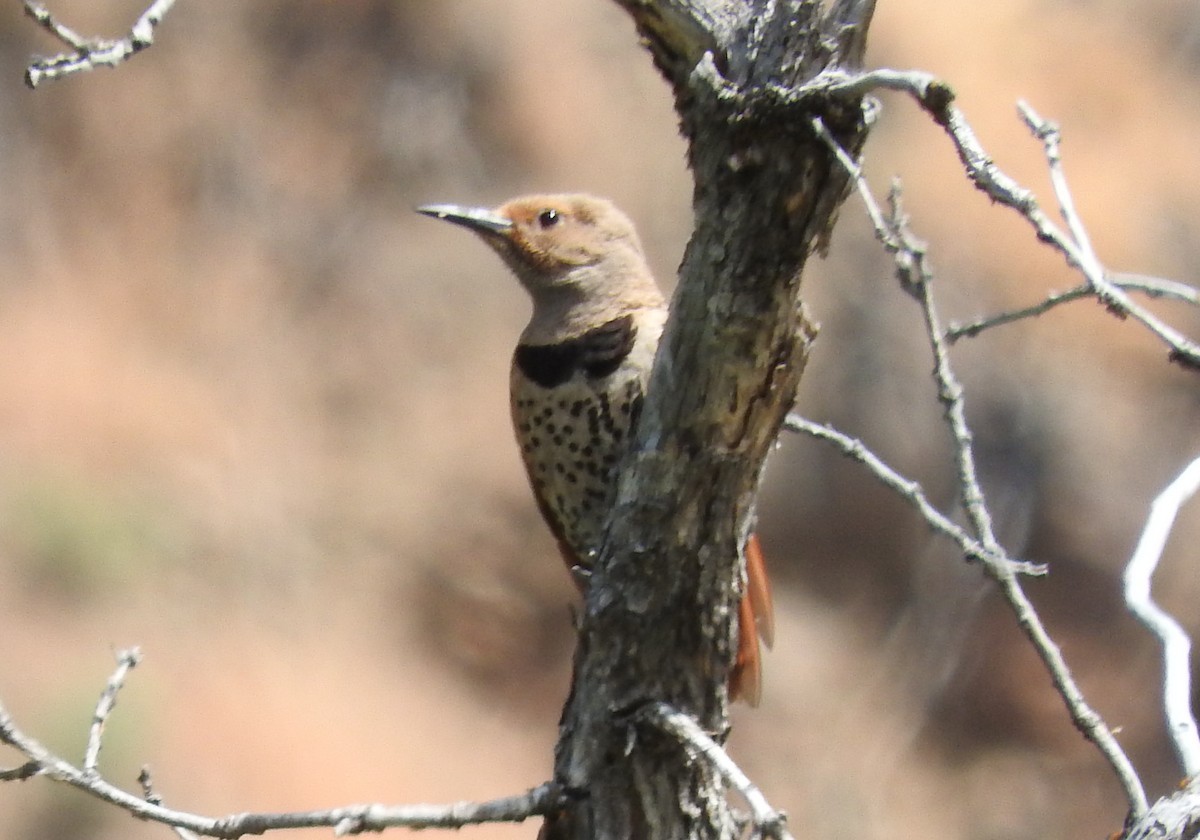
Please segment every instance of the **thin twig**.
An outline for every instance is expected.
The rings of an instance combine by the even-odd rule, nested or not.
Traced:
[[[547,782],[519,795],[481,802],[460,802],[447,805],[395,805],[367,804],[304,812],[246,813],[217,818],[202,816],[165,807],[148,786],[148,777],[142,782],[143,797],[136,796],[104,780],[96,770],[72,765],[20,730],[4,706],[0,703],[0,743],[12,747],[28,759],[26,763],[11,770],[0,771],[0,781],[13,781],[42,776],[73,786],[96,798],[121,808],[134,816],[203,836],[231,839],[272,830],[320,827],[332,828],[340,835],[375,832],[394,827],[423,828],[460,828],[467,825],[500,822],[517,822],[551,812],[561,806],[562,795],[558,784]],[[114,682],[119,690],[120,681],[115,673],[104,695],[109,695]],[[118,669],[127,671],[132,665],[123,660]]]
[[[953,438],[955,457],[964,510],[976,536],[990,555],[999,556],[1005,554],[995,535],[990,513],[978,477],[973,448],[973,436],[966,421],[964,391],[950,364],[947,346],[931,290],[932,274],[924,244],[913,237],[902,208],[899,184],[895,182],[889,196],[890,210],[888,223],[891,235],[902,243],[902,250],[909,255],[900,271],[902,282],[920,304],[935,363],[934,375],[945,417]],[[1007,573],[1011,570],[997,568],[998,573]]]
[[[1092,293],[1118,317],[1129,317],[1141,323],[1170,348],[1170,359],[1189,367],[1200,369],[1200,345],[1187,338],[1131,299],[1120,286],[1110,280],[1091,246],[1078,213],[1062,168],[1057,127],[1043,120],[1024,103],[1019,104],[1021,118],[1043,144],[1056,197],[1070,234],[1052,222],[1041,208],[1035,194],[998,168],[955,103],[953,89],[927,72],[883,69],[857,74],[841,72],[824,74],[808,86],[809,90],[846,93],[858,96],[879,88],[906,93],[919,103],[948,134],[970,181],[994,201],[1014,210],[1032,226],[1037,237],[1061,253],[1069,265],[1080,271]]]
[[[1141,292],[1152,298],[1173,298],[1200,307],[1200,289],[1178,281],[1127,272],[1109,272],[1107,276],[1110,282],[1124,290]]]
[[[138,775],[138,782],[142,789],[144,799],[148,802],[160,806],[164,804],[162,798],[155,790],[149,766],[144,765]],[[197,840],[199,835],[179,826],[171,826],[172,831],[182,840]]]
[[[1061,134],[1057,125],[1040,117],[1027,103],[1020,102],[1017,107],[1022,118],[1033,134],[1042,142],[1050,173],[1052,186],[1070,235],[1066,237],[1045,219],[1039,231],[1066,256],[1068,261],[1080,270],[1100,301],[1121,318],[1131,317],[1143,324],[1172,349],[1172,358],[1200,370],[1200,347],[1131,299],[1124,291],[1108,280],[1104,267],[1096,254],[1081,218],[1075,208],[1073,196],[1064,172],[1060,150]],[[1030,216],[1031,223],[1036,221]]]
[[[36,60],[26,69],[25,80],[29,88],[36,88],[43,80],[52,80],[76,73],[90,71],[100,66],[115,67],[153,44],[157,28],[177,0],[154,0],[139,17],[127,36],[118,39],[86,38],[55,19],[45,6],[34,0],[25,0],[24,7],[27,14],[59,40],[70,47],[70,51]]]
[[[1172,616],[1154,602],[1151,592],[1151,578],[1160,560],[1180,507],[1200,490],[1200,456],[1189,464],[1155,499],[1137,546],[1124,572],[1124,596],[1130,612],[1161,641],[1163,656],[1163,696],[1165,716],[1172,742],[1187,777],[1200,776],[1200,736],[1191,708],[1191,642],[1187,633]]]
[[[981,567],[997,584],[1016,616],[1017,622],[1043,662],[1076,727],[1106,758],[1126,793],[1132,818],[1140,817],[1147,809],[1146,794],[1129,760],[1103,719],[1087,704],[1058,647],[1044,627],[1010,562],[989,562],[989,558],[1007,558],[995,535],[985,497],[977,479],[971,433],[966,421],[963,390],[950,364],[946,340],[931,290],[932,278],[925,246],[911,232],[901,206],[899,186],[894,184],[890,196],[890,212],[885,216],[866,183],[860,168],[816,117],[812,127],[845,166],[866,206],[880,242],[893,256],[900,284],[920,304],[935,365],[934,376],[945,417],[954,443],[956,465],[964,510],[975,537],[986,550]],[[964,131],[971,132],[959,116]]]
[[[773,808],[760,790],[737,765],[723,748],[718,744],[698,725],[694,719],[665,703],[658,702],[649,705],[641,711],[641,716],[647,721],[678,739],[683,745],[706,759],[726,782],[739,792],[749,805],[755,829],[758,836],[775,840],[792,840],[792,836],[786,827],[786,814]]]
[[[0,782],[19,781],[23,781],[40,774],[42,769],[40,764],[35,761],[28,761],[23,764],[13,768],[5,769],[0,769]]]
[[[97,704],[90,729],[83,765],[84,773],[96,773],[104,729],[108,719],[115,706],[117,697],[130,670],[142,660],[140,650],[135,647],[117,653],[118,667],[111,676]]]
[[[62,42],[79,52],[86,50],[89,45],[88,40],[54,18],[44,6],[31,0],[26,0],[24,6],[25,12],[41,26]]]
[[[974,561],[1007,563],[1012,565],[1016,573],[1030,575],[1043,575],[1047,573],[1046,565],[1012,559],[1006,556],[990,556],[982,544],[933,505],[918,482],[905,477],[895,470],[860,440],[825,424],[816,423],[794,413],[785,418],[784,427],[791,431],[805,434],[830,443],[837,447],[843,455],[864,465],[885,485],[899,494],[917,509],[931,527],[954,541],[967,559]]]
[[[965,324],[952,323],[946,328],[946,340],[952,344],[963,338],[972,338],[991,328],[1042,315],[1061,304],[1085,298],[1096,297],[1093,288],[1086,283],[1060,293],[1052,293],[1045,299],[1037,304],[984,317]],[[1177,281],[1132,274],[1110,272],[1107,276],[1109,282],[1114,286],[1125,291],[1136,291],[1155,298],[1169,298],[1200,306],[1200,291]]]

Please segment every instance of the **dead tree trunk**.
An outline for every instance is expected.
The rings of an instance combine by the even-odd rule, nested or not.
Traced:
[[[859,64],[874,4],[871,0],[751,0],[617,0],[631,14],[656,64],[673,88],[694,176],[695,225],[634,445],[623,466],[618,499],[582,616],[573,690],[563,712],[555,775],[572,798],[567,808],[547,822],[547,836],[585,838],[731,838],[737,835],[721,782],[710,767],[638,717],[649,701],[668,702],[721,740],[728,728],[725,683],[730,668],[739,577],[738,547],[749,526],[763,462],[790,407],[814,333],[801,311],[801,278],[808,256],[822,249],[848,186],[845,171],[813,132],[810,119],[819,116],[847,150],[857,152],[866,138],[868,120],[860,98],[822,94],[808,84],[821,73]]]

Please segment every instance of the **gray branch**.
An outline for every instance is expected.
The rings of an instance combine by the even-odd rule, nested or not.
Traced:
[[[1131,613],[1161,641],[1163,656],[1163,692],[1164,710],[1169,732],[1185,774],[1189,777],[1200,776],[1200,737],[1191,707],[1191,642],[1187,633],[1174,618],[1155,603],[1151,594],[1151,578],[1158,565],[1180,507],[1200,490],[1200,456],[1187,466],[1155,499],[1137,546],[1124,572],[1124,590],[1126,603]]]
[[[883,69],[861,73],[830,72],[822,75],[809,86],[811,90],[854,92],[861,95],[880,88],[905,93],[917,101],[948,134],[971,182],[994,201],[1015,211],[1032,226],[1038,239],[1061,253],[1069,265],[1082,273],[1087,294],[1097,299],[1118,317],[1139,321],[1170,349],[1169,359],[1191,368],[1200,368],[1200,345],[1181,334],[1132,299],[1121,281],[1123,275],[1107,272],[1094,250],[1075,205],[1062,165],[1060,148],[1061,135],[1057,126],[1041,118],[1025,102],[1017,105],[1022,119],[1043,146],[1056,199],[1067,230],[1058,227],[1041,208],[1035,194],[1002,171],[986,151],[955,102],[952,88],[927,72]],[[1182,284],[1161,284],[1162,294],[1173,292],[1194,303],[1196,291]],[[1041,306],[1029,308],[1016,317],[1030,317],[1045,311]],[[999,316],[998,323],[1010,323],[1015,317]],[[1055,299],[1050,306],[1064,301]]]
[[[217,818],[202,816],[165,807],[152,788],[147,769],[138,777],[144,793],[140,798],[104,780],[96,766],[105,725],[130,669],[137,663],[139,656],[136,649],[119,653],[118,665],[101,696],[90,732],[84,763],[79,767],[72,765],[20,730],[6,708],[0,703],[0,744],[9,745],[28,760],[11,770],[0,770],[0,782],[24,780],[39,776],[69,785],[120,808],[134,816],[173,827],[180,836],[196,835],[229,839],[276,830],[319,827],[333,828],[338,836],[381,831],[390,827],[455,829],[474,824],[521,821],[546,814],[561,806],[563,796],[555,783],[545,783],[520,795],[482,802],[460,802],[447,805],[397,805],[367,804],[304,812],[244,813]]]
[[[42,81],[52,80],[102,67],[116,67],[153,44],[158,27],[177,0],[154,0],[138,18],[127,36],[117,39],[85,38],[57,20],[45,6],[34,0],[25,0],[24,7],[28,15],[70,49],[54,56],[35,60],[26,68],[25,81],[30,88],[36,88]]]
[[[864,465],[886,486],[893,490],[916,508],[933,530],[948,537],[957,544],[966,559],[986,563],[1010,565],[1017,574],[1041,576],[1048,572],[1044,565],[1010,558],[1006,553],[992,554],[981,543],[931,503],[918,482],[903,476],[861,441],[826,424],[817,423],[792,413],[785,422],[785,428],[833,444],[843,455]]]
[[[738,835],[721,776],[711,763],[691,761],[677,749],[628,749],[628,726],[613,713],[664,701],[709,733],[728,729],[727,679],[736,653],[736,618],[742,578],[739,548],[750,528],[763,464],[792,405],[814,335],[801,304],[802,277],[810,256],[824,249],[838,208],[847,196],[848,179],[794,108],[779,108],[777,90],[798,89],[830,67],[859,67],[873,8],[872,0],[744,0],[619,0],[673,90],[694,182],[692,231],[632,446],[618,468],[617,496],[586,594],[572,690],[560,726],[554,775],[568,791],[586,791],[544,827],[547,840],[701,836],[731,840]],[[814,94],[806,101],[807,115],[822,114],[846,148],[860,149],[869,130],[868,112],[859,96]]]
[[[950,324],[945,335],[951,344],[962,338],[972,338],[991,328],[1042,315],[1064,303],[1096,296],[1092,286],[1086,283],[1064,292],[1051,294],[1037,304],[984,317],[965,324]],[[1194,288],[1178,281],[1110,271],[1106,276],[1112,286],[1127,292],[1138,292],[1152,298],[1169,298],[1200,307],[1200,292]]]
[[[98,702],[90,729],[83,765],[83,771],[88,774],[97,774],[98,764],[104,730],[108,719],[115,707],[117,696],[123,685],[130,670],[138,665],[141,659],[141,652],[137,647],[121,651],[117,654],[118,666],[110,678]]]
[[[794,840],[786,826],[786,815],[771,806],[761,791],[732,759],[722,746],[712,739],[693,719],[664,703],[653,703],[640,713],[644,719],[677,738],[685,747],[698,754],[713,765],[721,776],[745,799],[750,808],[754,829],[754,836],[776,840]]]
[[[812,128],[832,148],[866,205],[879,241],[892,254],[901,286],[920,306],[935,363],[934,378],[945,419],[953,441],[961,501],[974,537],[984,549],[982,568],[996,583],[1016,617],[1017,623],[1043,662],[1076,727],[1104,756],[1124,789],[1133,820],[1141,817],[1148,807],[1145,792],[1131,762],[1102,718],[1086,701],[1056,643],[1052,639],[1022,587],[1016,570],[995,535],[984,493],[978,481],[972,445],[973,436],[966,422],[964,391],[951,366],[945,335],[932,293],[933,274],[924,244],[913,235],[901,205],[899,184],[894,184],[889,198],[890,210],[885,215],[862,176],[861,167],[847,151],[837,148],[836,139],[816,120]],[[970,134],[969,125],[959,116],[960,129]]]
[[[1061,134],[1057,125],[1043,119],[1026,103],[1020,102],[1018,108],[1023,120],[1037,138],[1042,141],[1054,192],[1069,232],[1067,236],[1033,206],[1024,215],[1037,230],[1040,238],[1053,244],[1082,274],[1098,300],[1121,318],[1129,317],[1141,323],[1170,348],[1172,360],[1200,370],[1200,347],[1137,303],[1123,290],[1109,280],[1107,273],[1092,245],[1084,224],[1075,207],[1073,197],[1063,168],[1060,150]]]

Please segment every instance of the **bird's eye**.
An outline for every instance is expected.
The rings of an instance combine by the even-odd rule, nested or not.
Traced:
[[[558,211],[554,209],[543,209],[537,217],[538,224],[544,229],[552,227],[560,221],[560,215]]]

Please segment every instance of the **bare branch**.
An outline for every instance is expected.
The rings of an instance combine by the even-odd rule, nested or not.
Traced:
[[[82,52],[88,48],[89,44],[88,40],[54,18],[44,6],[31,0],[27,0],[24,6],[25,12],[55,37],[78,52]]]
[[[143,766],[138,776],[138,781],[142,789],[144,799],[148,802],[159,806],[163,805],[162,797],[155,791],[149,766]],[[195,840],[200,835],[178,826],[171,826],[173,832],[182,840]]]
[[[23,781],[38,775],[41,771],[41,766],[35,761],[28,761],[23,764],[13,768],[7,769],[0,769],[0,782],[17,781]]]
[[[1123,840],[1195,840],[1197,827],[1196,816],[1200,811],[1200,787],[1193,782],[1184,789],[1168,797],[1161,798],[1150,808],[1142,819],[1126,827],[1126,831],[1121,836]]]
[[[1125,290],[1141,292],[1152,298],[1173,298],[1200,307],[1200,289],[1177,281],[1127,272],[1109,272],[1107,276],[1110,282]]]
[[[828,72],[809,85],[810,90],[838,91],[861,95],[875,89],[886,89],[906,93],[916,100],[948,134],[971,182],[996,202],[1016,211],[1032,226],[1038,238],[1059,251],[1070,265],[1082,273],[1088,291],[1119,317],[1136,319],[1169,347],[1171,360],[1193,368],[1200,368],[1200,345],[1187,338],[1131,299],[1118,281],[1106,271],[1094,251],[1078,213],[1063,170],[1059,148],[1060,134],[1058,127],[1044,120],[1023,102],[1018,105],[1022,119],[1043,145],[1054,189],[1068,232],[1055,225],[1041,208],[1035,195],[997,167],[954,102],[954,93],[950,87],[928,72],[881,69],[863,73]],[[1184,292],[1184,296],[1194,300],[1193,293]],[[1020,317],[1039,313],[1029,312]]]
[[[1060,151],[1061,134],[1057,125],[1043,119],[1026,103],[1020,102],[1018,109],[1027,126],[1043,144],[1053,188],[1071,237],[1065,236],[1047,220],[1027,214],[1027,219],[1037,227],[1039,235],[1063,253],[1068,262],[1079,269],[1100,301],[1121,318],[1131,317],[1140,322],[1171,348],[1172,359],[1200,370],[1200,346],[1191,341],[1135,302],[1121,289],[1108,280],[1105,270],[1092,246],[1085,227],[1075,208],[1073,197],[1063,169]]]
[[[996,583],[1015,614],[1019,626],[1043,662],[1076,727],[1104,755],[1124,789],[1133,819],[1142,816],[1148,807],[1145,792],[1130,761],[1099,714],[1087,704],[1062,655],[1024,591],[1011,564],[989,562],[989,558],[1006,556],[995,535],[984,494],[978,481],[972,445],[972,434],[966,422],[964,392],[951,366],[945,336],[931,290],[933,277],[925,246],[912,233],[902,209],[899,185],[894,183],[889,199],[890,211],[885,217],[864,179],[859,166],[844,149],[839,151],[835,138],[814,119],[814,130],[839,158],[867,206],[878,239],[893,256],[900,284],[920,305],[935,364],[934,376],[945,418],[953,440],[962,503],[971,529],[986,552],[981,566]],[[961,130],[974,136],[960,115]]]
[[[726,676],[734,663],[741,570],[740,544],[749,529],[764,462],[793,403],[814,332],[803,313],[801,289],[808,259],[823,248],[848,182],[794,109],[778,108],[771,86],[802,85],[825,68],[856,60],[869,18],[871,0],[716,3],[706,0],[624,0],[647,46],[672,85],[694,183],[692,209],[695,220],[633,438],[616,471],[619,478],[586,594],[572,688],[561,721],[554,773],[567,789],[588,792],[569,803],[554,838],[614,838],[701,835],[731,839],[737,835],[722,780],[710,763],[689,761],[681,750],[626,750],[627,728],[614,722],[613,709],[639,709],[649,700],[666,700],[710,732],[727,728]],[[809,114],[821,113],[846,148],[860,149],[869,127],[862,103],[851,96],[810,103]],[[696,56],[693,44],[715,43]],[[712,17],[738,21],[729,29]]]
[[[141,651],[136,647],[121,651],[117,654],[118,666],[110,678],[97,704],[90,730],[83,766],[84,773],[96,773],[103,733],[107,720],[115,706],[117,697],[130,670],[141,661]]]
[[[1162,492],[1153,503],[1139,542],[1124,572],[1124,590],[1126,603],[1131,613],[1161,641],[1163,652],[1163,699],[1168,730],[1185,774],[1189,777],[1200,776],[1200,737],[1191,708],[1190,638],[1176,620],[1154,602],[1151,593],[1151,578],[1159,562],[1180,507],[1200,490],[1200,456],[1189,464]]]
[[[864,465],[886,486],[898,493],[918,510],[932,528],[957,543],[966,558],[973,561],[1009,564],[1017,574],[1044,575],[1048,571],[1044,565],[1010,558],[1006,553],[990,556],[982,544],[935,507],[928,499],[919,483],[900,474],[861,441],[826,424],[819,424],[792,413],[786,419],[785,426],[788,430],[806,434],[834,445],[847,457]]]
[[[27,14],[56,38],[68,46],[71,50],[51,57],[34,60],[25,71],[25,82],[31,88],[36,88],[43,80],[52,80],[104,66],[115,67],[153,44],[157,28],[174,5],[176,0],[154,0],[136,21],[127,36],[117,39],[85,38],[55,19],[46,7],[35,0],[25,0],[24,7]]]
[[[746,775],[721,746],[705,733],[695,720],[667,704],[659,702],[648,705],[640,714],[644,719],[677,738],[684,746],[708,760],[722,777],[743,796],[750,808],[757,836],[779,840],[792,840],[792,836],[786,827],[786,815],[772,807],[760,790]]]
[[[952,344],[962,338],[972,338],[991,328],[1042,315],[1061,304],[1085,298],[1096,297],[1093,288],[1086,283],[1064,292],[1050,294],[1042,301],[1031,306],[1003,312],[960,325],[952,323],[947,327],[946,338]],[[1200,293],[1195,288],[1176,281],[1123,273],[1107,273],[1107,279],[1115,287],[1123,290],[1140,292],[1155,298],[1170,298],[1200,306]]]
[[[0,703],[0,743],[10,745],[29,760],[15,769],[0,771],[0,782],[24,780],[39,775],[73,786],[96,798],[121,808],[136,817],[170,826],[182,837],[198,835],[228,839],[285,829],[327,827],[342,835],[375,832],[388,828],[460,828],[466,825],[500,822],[518,822],[556,810],[563,799],[558,785],[548,782],[519,795],[482,802],[460,802],[447,805],[398,805],[364,804],[308,812],[246,813],[214,818],[166,808],[152,787],[147,770],[138,775],[144,798],[140,798],[104,780],[95,768],[103,728],[127,673],[137,663],[137,650],[121,652],[117,669],[109,681],[96,712],[83,767],[75,767],[20,730],[4,706]]]

